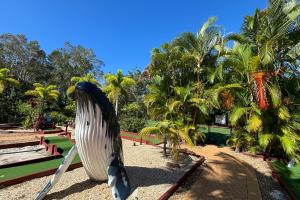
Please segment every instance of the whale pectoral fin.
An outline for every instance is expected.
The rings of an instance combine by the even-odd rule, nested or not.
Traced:
[[[65,157],[61,164],[57,170],[54,176],[47,184],[44,188],[38,195],[35,199],[36,200],[42,200],[55,184],[58,182],[62,175],[68,168],[76,155],[78,151],[76,145],[74,145],[70,150],[68,153]]]
[[[117,200],[124,200],[129,196],[131,189],[128,177],[124,167],[117,164],[118,165],[114,165],[117,163],[112,162],[111,165],[108,166],[108,183],[112,188],[112,194],[114,199]]]

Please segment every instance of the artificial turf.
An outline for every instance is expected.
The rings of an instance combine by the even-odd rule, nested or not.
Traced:
[[[282,178],[283,180],[287,185],[294,193],[296,195],[297,199],[300,199],[300,164],[297,165],[291,168],[288,168],[286,165],[279,161],[275,161],[271,163],[273,168],[275,169]]]
[[[230,128],[224,127],[210,127],[210,131],[208,131],[208,126],[204,125],[203,124],[200,128],[200,132],[201,131],[204,133],[205,137],[205,143],[208,144],[212,144],[220,146],[226,146],[226,142],[230,135]]]
[[[0,169],[0,182],[32,174],[44,171],[55,168],[58,168],[63,159],[64,158],[59,158],[53,160],[40,162],[38,163],[29,164],[13,167]],[[64,149],[62,155],[65,156],[73,145],[68,139],[59,137],[48,137],[45,139],[48,139],[50,144],[56,144],[58,148]],[[80,159],[78,155],[77,154],[72,163],[79,163]]]

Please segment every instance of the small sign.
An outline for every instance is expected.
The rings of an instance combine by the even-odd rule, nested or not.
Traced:
[[[215,124],[226,125],[227,124],[226,119],[226,115],[215,115]]]

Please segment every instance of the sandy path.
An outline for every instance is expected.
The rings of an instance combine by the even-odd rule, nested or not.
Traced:
[[[220,148],[216,146],[212,145],[208,145],[204,147],[194,147],[188,148],[198,154],[206,156],[206,161],[201,173],[197,181],[193,184],[191,188],[184,196],[184,200],[196,200],[223,199],[234,199],[253,200],[257,200],[261,199],[261,195],[256,177],[255,170],[253,169],[230,154],[231,149],[224,147],[226,148]]]

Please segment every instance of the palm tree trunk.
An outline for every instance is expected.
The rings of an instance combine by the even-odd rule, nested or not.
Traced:
[[[165,133],[164,135],[164,139],[163,143],[165,144],[163,146],[164,156],[168,155],[167,154],[166,150],[167,138]]]
[[[116,102],[115,107],[116,117],[118,114],[118,95],[116,98]]]

